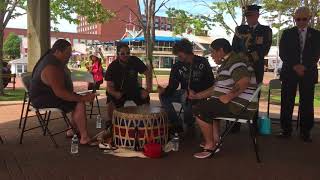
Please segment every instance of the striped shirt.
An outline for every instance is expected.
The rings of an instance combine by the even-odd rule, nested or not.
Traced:
[[[238,114],[243,107],[246,106],[249,101],[252,97],[256,89],[257,85],[254,70],[248,63],[246,56],[243,56],[234,52],[231,52],[226,59],[222,63],[218,70],[218,74],[213,89],[213,97],[217,98],[230,92],[234,86],[236,82],[245,77],[250,77],[250,84],[244,92],[243,92],[237,97],[233,99],[228,104],[230,111],[234,114]],[[248,113],[255,112],[256,107],[257,109],[257,104],[251,104],[248,108],[249,112],[245,112]]]

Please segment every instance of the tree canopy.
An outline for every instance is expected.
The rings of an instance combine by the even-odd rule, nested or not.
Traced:
[[[114,13],[107,9],[102,5],[100,1],[84,0],[50,0],[51,15],[51,19],[55,24],[59,24],[59,19],[65,19],[72,23],[79,23],[79,20],[77,19],[77,15],[86,17],[88,23],[100,22],[104,22],[108,20],[113,17],[114,17]],[[0,69],[2,69],[3,53],[3,42],[4,30],[10,20],[18,17],[26,13],[27,5],[27,0],[1,0],[0,3]],[[3,95],[2,75],[0,70],[0,95]]]
[[[10,33],[4,43],[3,49],[5,57],[6,56],[10,58],[8,59],[14,59],[20,57],[20,50],[21,38],[15,34],[14,33]]]

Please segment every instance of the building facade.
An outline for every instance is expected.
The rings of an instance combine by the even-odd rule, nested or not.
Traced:
[[[127,30],[136,31],[140,30],[138,18],[136,17],[138,14],[138,7],[136,1],[132,0],[123,0],[115,2],[114,0],[100,0],[102,4],[106,9],[110,10],[115,13],[115,17],[109,21],[105,23],[98,23],[90,24],[87,22],[85,17],[79,16],[77,17],[80,22],[77,28],[77,32],[81,34],[90,34],[101,35],[102,41],[115,41],[121,39]],[[165,31],[173,31],[173,20],[166,17],[155,16],[155,29]],[[143,14],[142,19],[143,23],[146,24],[146,18]]]

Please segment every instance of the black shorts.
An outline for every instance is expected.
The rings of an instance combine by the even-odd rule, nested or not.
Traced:
[[[36,108],[57,108],[62,110],[63,112],[68,113],[74,111],[77,104],[77,102],[73,102],[67,101],[61,99],[55,98],[57,99],[40,99],[40,98],[33,101],[32,100],[32,105]]]
[[[208,123],[212,123],[215,117],[234,117],[234,115],[229,111],[228,104],[225,104],[221,102],[218,98],[210,98],[210,99],[202,101],[201,101],[196,105],[192,107],[192,109],[193,115]]]
[[[126,101],[130,100],[134,101],[135,104],[139,106],[140,105],[146,104],[150,104],[150,99],[149,95],[146,99],[143,99],[141,96],[141,91],[145,89],[142,88],[140,88],[136,90],[133,90],[129,93],[124,94],[122,98],[118,99],[117,99],[111,95],[107,93],[107,103],[108,103],[112,102],[115,106],[117,108],[123,107]]]

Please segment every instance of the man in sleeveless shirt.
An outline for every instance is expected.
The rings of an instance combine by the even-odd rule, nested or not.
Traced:
[[[32,74],[32,78],[30,88],[30,98],[32,105],[36,108],[58,108],[62,110],[67,113],[72,112],[72,117],[71,122],[74,128],[78,130],[80,134],[80,144],[86,145],[90,144],[90,138],[87,131],[85,102],[91,102],[95,97],[95,95],[91,93],[83,96],[75,94],[73,91],[73,86],[71,78],[69,69],[67,68],[67,64],[71,55],[72,50],[71,45],[68,41],[61,39],[56,41],[51,50],[50,50],[39,60],[34,69]],[[67,133],[67,136],[72,137],[74,132],[70,129]]]

